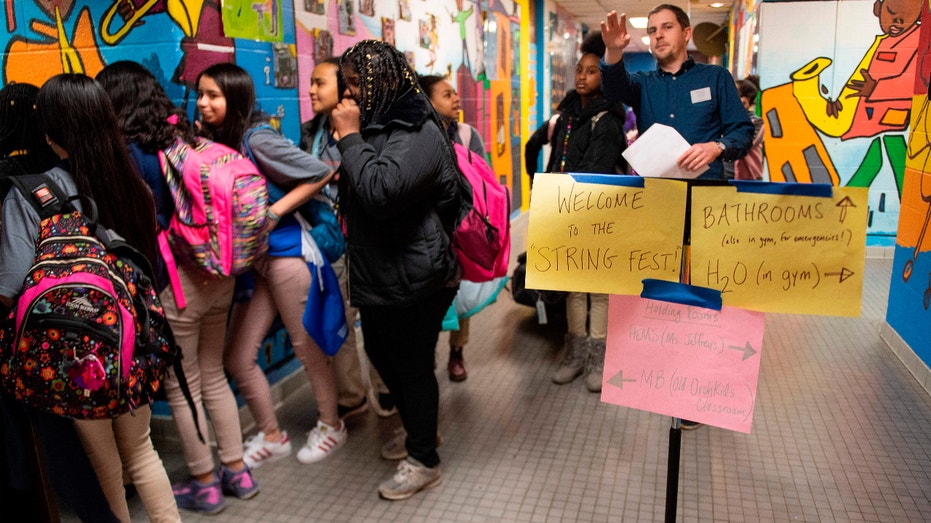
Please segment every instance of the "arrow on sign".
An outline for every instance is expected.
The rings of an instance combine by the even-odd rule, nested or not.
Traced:
[[[844,267],[843,267],[840,272],[826,272],[824,276],[839,276],[839,283],[841,283],[850,277],[854,275],[854,272]]]
[[[621,370],[613,377],[608,381],[608,383],[617,387],[620,389],[623,389],[623,385],[625,382],[629,383],[638,381],[635,379],[624,379],[623,374],[623,370]]]
[[[846,195],[842,200],[837,203],[836,206],[840,207],[840,222],[844,224],[846,216],[848,207],[856,207],[852,200]]]
[[[753,349],[749,342],[743,347],[739,346],[729,345],[728,349],[742,351],[744,354],[742,361],[744,361],[756,354],[757,351]]]

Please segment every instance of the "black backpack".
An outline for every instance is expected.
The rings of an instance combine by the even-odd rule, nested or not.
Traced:
[[[96,205],[91,198],[81,197],[86,212],[80,213],[48,174],[23,174],[13,166],[5,165],[4,172],[17,174],[4,177],[3,186],[11,185],[24,194],[41,219],[35,258],[12,310],[0,331],[0,386],[20,402],[57,415],[79,419],[96,419],[116,417],[161,396],[163,382],[169,367],[173,368],[192,411],[197,416],[181,365],[181,351],[175,340],[154,286],[150,263],[141,253],[113,232],[96,224]]]

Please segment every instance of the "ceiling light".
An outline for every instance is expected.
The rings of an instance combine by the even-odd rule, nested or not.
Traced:
[[[725,4],[724,3],[717,2],[709,4],[709,6],[712,8],[719,8],[724,7]]]
[[[650,37],[648,36],[643,36],[641,39],[642,43],[647,46],[651,45],[650,44]]]
[[[645,17],[634,17],[629,19],[631,26],[638,29],[645,29],[648,24],[648,19]]]

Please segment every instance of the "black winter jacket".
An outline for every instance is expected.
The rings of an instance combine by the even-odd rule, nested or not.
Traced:
[[[348,135],[337,142],[342,158],[339,183],[339,206],[346,228],[350,299],[353,306],[406,306],[417,302],[443,289],[458,286],[460,270],[449,240],[459,215],[462,196],[461,175],[446,145],[447,136],[430,117],[432,109],[425,98],[412,95],[399,101],[382,122],[372,122],[359,134]]]
[[[525,146],[525,156],[527,172],[532,177],[536,168],[540,151],[546,143],[551,143],[551,154],[545,168],[545,172],[578,172],[612,174],[629,172],[627,164],[622,156],[627,144],[623,128],[625,117],[622,107],[617,102],[610,102],[601,97],[591,101],[583,110],[580,97],[574,90],[570,90],[557,107],[558,115],[551,138],[549,138],[549,122],[545,123],[535,131]],[[559,165],[565,148],[566,156],[565,166],[561,169]],[[571,120],[571,133],[567,130]],[[568,144],[565,140],[568,131],[569,136]],[[593,117],[598,118],[592,126]]]

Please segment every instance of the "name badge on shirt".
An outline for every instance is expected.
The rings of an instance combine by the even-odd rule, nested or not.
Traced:
[[[694,104],[711,100],[711,92],[710,87],[705,87],[703,88],[697,89],[690,91],[691,97],[691,102]]]

